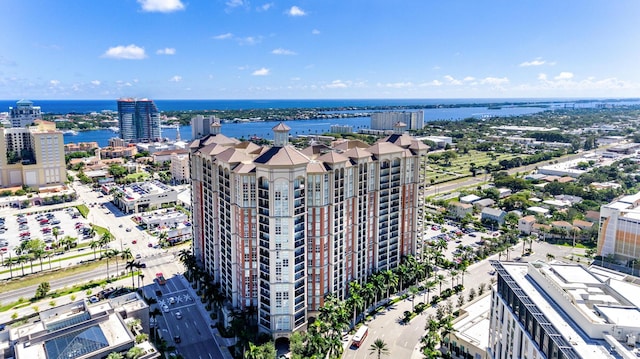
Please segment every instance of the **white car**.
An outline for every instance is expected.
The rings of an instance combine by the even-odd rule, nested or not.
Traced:
[[[182,319],[182,315],[180,311],[176,311],[178,312],[175,312],[175,315],[176,319]]]
[[[169,312],[169,307],[165,304],[163,304],[162,307],[163,312]]]
[[[170,297],[169,299],[169,303],[171,304],[175,304],[176,302],[175,298],[174,297]]]

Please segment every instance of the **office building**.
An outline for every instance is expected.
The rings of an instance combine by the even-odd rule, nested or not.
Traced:
[[[11,127],[18,128],[24,128],[33,124],[35,120],[42,118],[41,109],[39,106],[33,106],[33,102],[28,100],[21,100],[16,103],[16,107],[9,107],[9,120],[11,124]]]
[[[640,192],[636,194],[622,197],[606,205],[601,206],[600,211],[600,223],[597,253],[603,257],[612,256],[618,262],[626,264],[627,261],[634,260],[640,257]]]
[[[119,128],[120,138],[128,142],[150,142],[159,140],[161,138],[160,117],[159,113],[153,101],[146,99],[140,99],[124,98],[117,101],[119,124]]]
[[[220,126],[213,127],[210,135],[193,141],[191,145],[192,212],[195,257],[220,285],[234,308],[256,307],[258,311],[258,323],[260,330],[278,337],[288,337],[292,332],[306,328],[308,316],[323,305],[324,297],[330,293],[341,299],[346,299],[349,282],[356,281],[362,283],[374,272],[395,268],[404,256],[416,253],[419,168],[426,155],[426,145],[407,135],[394,134],[372,145],[356,140],[339,140],[330,145],[318,144],[299,150],[288,143],[290,128],[282,123],[273,128],[275,140],[272,147],[263,147],[224,136],[219,132]]]
[[[623,274],[594,267],[588,269],[580,265],[538,262],[528,263],[491,261],[497,273],[497,283],[492,290],[492,302],[490,316],[488,354],[490,358],[498,359],[507,358],[551,358],[555,359],[634,358],[640,355],[637,347],[640,343],[640,287]]]
[[[38,314],[38,320],[10,329],[8,335],[8,343],[0,343],[0,347],[7,347],[8,351],[0,354],[6,354],[17,359],[55,359],[68,358],[101,359],[113,352],[125,353],[134,346],[138,346],[143,354],[137,358],[144,359],[160,358],[160,353],[148,340],[136,344],[136,333],[149,332],[149,307],[137,293],[130,293],[116,298],[103,300],[93,304],[80,300],[65,305],[43,310]],[[140,321],[140,325],[129,329],[127,325],[136,319]]]
[[[114,197],[114,202],[119,209],[126,213],[137,213],[160,208],[176,206],[177,198],[177,194],[176,190],[158,181],[152,181],[148,182],[142,182],[115,188]]]
[[[0,128],[0,167],[0,187],[20,187],[24,185],[40,189],[46,187],[63,185],[66,180],[66,173],[63,134],[55,128],[55,123],[40,120],[36,120],[35,125],[24,128]]]
[[[393,130],[395,125],[400,122],[401,122],[407,125],[407,129],[412,130],[418,130],[424,127],[424,111],[403,111],[399,112],[395,111],[389,111],[387,112],[375,112],[371,114],[371,129],[376,130]]]

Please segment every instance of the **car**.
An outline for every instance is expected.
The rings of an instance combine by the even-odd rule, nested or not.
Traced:
[[[0,331],[4,331],[4,330],[6,327],[6,325],[4,324],[0,324]]]
[[[140,263],[140,267],[142,268],[146,268],[146,266],[147,268],[146,263]]]
[[[152,243],[148,243],[148,247],[150,248],[154,246],[153,245]]]
[[[121,224],[120,223],[119,228],[123,228],[123,224]]]
[[[126,232],[131,232],[131,228],[126,228]]]
[[[95,296],[93,296],[89,298],[89,302],[92,303],[97,303],[99,300],[99,298]]]
[[[156,290],[155,292],[156,296],[162,296],[162,291],[160,290]]]
[[[180,311],[176,311],[175,314],[176,319],[180,320],[181,318],[182,320],[182,315]]]
[[[137,240],[133,240],[132,243],[133,244],[137,244]]]
[[[175,298],[174,297],[170,297],[169,299],[169,303],[171,304],[175,304],[176,302]]]
[[[142,257],[141,254],[140,255],[139,253],[135,255],[136,260],[137,259],[140,259]]]
[[[181,337],[179,335],[175,335],[177,336],[174,336],[174,342],[177,343],[181,343]]]
[[[169,312],[169,307],[165,304],[163,304],[162,307],[162,311],[166,313],[167,312]]]

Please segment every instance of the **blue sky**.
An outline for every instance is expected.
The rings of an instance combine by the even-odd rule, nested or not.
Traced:
[[[290,1],[268,0],[6,0],[0,1],[2,32],[0,39],[0,99],[115,99],[121,97],[146,97],[154,99],[265,99],[420,98],[640,97],[640,1],[634,0],[520,0],[443,0],[308,0]]]

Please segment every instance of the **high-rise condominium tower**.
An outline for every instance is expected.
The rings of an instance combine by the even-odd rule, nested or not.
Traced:
[[[36,119],[41,119],[41,108],[38,106],[33,106],[33,102],[26,100],[21,100],[16,103],[16,107],[9,107],[9,119],[11,123],[11,127],[18,128],[24,128],[29,125],[33,124]]]
[[[117,100],[120,131],[120,137],[128,142],[151,142],[161,138],[160,121],[159,113],[153,101],[146,99],[135,99],[127,98]]]
[[[349,282],[363,283],[373,272],[397,267],[403,257],[416,252],[419,175],[420,162],[426,155],[427,146],[406,134],[394,134],[372,145],[359,141],[334,141],[331,146],[316,144],[300,150],[289,144],[289,127],[283,124],[274,127],[274,143],[272,147],[264,147],[230,138],[220,134],[220,124],[212,124],[209,135],[196,140],[190,145],[191,165],[194,248],[196,258],[221,286],[222,291],[235,308],[253,307],[257,309],[259,330],[281,338],[306,327],[308,315],[323,305],[324,298],[329,292],[341,299],[346,298]]]

